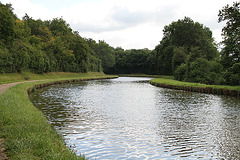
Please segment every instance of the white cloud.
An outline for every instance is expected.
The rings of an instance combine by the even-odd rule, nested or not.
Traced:
[[[111,45],[115,47],[120,46],[125,49],[136,48],[146,48],[153,49],[158,44],[162,37],[162,30],[164,26],[169,24],[173,21],[184,18],[185,15],[203,24],[208,27],[213,31],[213,35],[218,42],[221,41],[221,29],[224,24],[220,24],[217,22],[218,18],[218,11],[227,4],[233,5],[232,4],[234,0],[203,0],[199,1],[187,0],[170,0],[166,1],[160,0],[86,0],[58,0],[59,3],[54,10],[54,3],[46,3],[50,0],[32,1],[34,0],[3,0],[3,3],[12,3],[16,13],[20,19],[26,13],[35,19],[49,20],[50,19],[62,16],[71,26],[73,30],[77,30],[83,37],[104,40]],[[67,4],[68,5],[62,5],[60,4]]]
[[[44,20],[51,19],[56,16],[55,15],[54,12],[52,12],[49,10],[44,6],[40,4],[34,4],[32,3],[28,0],[3,0],[3,3],[10,3],[12,4],[14,9],[14,13],[16,13],[18,17],[19,18],[21,19],[25,14],[26,13],[31,17],[35,18],[36,19],[42,19]]]

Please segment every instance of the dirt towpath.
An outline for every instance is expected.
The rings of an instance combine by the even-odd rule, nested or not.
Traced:
[[[32,81],[27,81],[17,82],[5,84],[0,85],[0,94],[1,94],[7,90],[9,88],[17,84],[29,82],[41,81],[45,81],[43,80],[30,80]]]
[[[9,88],[17,84],[29,82],[41,81],[45,81],[43,80],[33,80],[29,81],[17,82],[5,84],[0,85],[0,94],[2,94],[4,92]],[[4,153],[5,149],[3,146],[4,142],[4,141],[5,140],[0,138],[0,160],[8,160],[8,158],[6,154]]]

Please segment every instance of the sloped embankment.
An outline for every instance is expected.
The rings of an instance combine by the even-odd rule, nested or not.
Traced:
[[[240,97],[240,86],[231,86],[213,85],[209,85],[197,83],[193,83],[183,82],[171,79],[159,78],[154,78],[156,79],[152,79],[150,82],[152,85],[165,88],[181,90],[195,92],[205,93],[209,94],[224,95],[239,97]]]

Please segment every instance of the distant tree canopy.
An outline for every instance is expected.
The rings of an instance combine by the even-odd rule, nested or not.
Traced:
[[[149,67],[148,58],[150,54],[150,50],[146,49],[138,49],[125,50],[125,51],[121,48],[116,48],[114,51],[115,61],[116,61],[115,65],[108,69],[108,72],[111,73],[125,74],[136,73],[144,73],[148,74],[151,72]]]
[[[79,72],[98,71],[102,71],[102,65],[101,58],[97,57],[95,52],[81,36],[77,32],[73,32],[68,23],[61,18],[56,18],[50,21],[35,20],[26,14],[21,21],[13,14],[13,10],[10,4],[5,4],[7,5],[0,4],[0,73],[18,72],[25,71],[29,71],[37,73],[62,71],[65,72]]]
[[[0,73],[4,73],[30,71],[35,73],[54,72],[62,71],[65,72],[75,72],[102,71],[106,73],[118,74],[139,73],[152,74],[173,75],[176,80],[212,84],[217,84],[240,85],[239,69],[240,59],[240,8],[240,2],[235,2],[232,7],[228,5],[219,11],[219,22],[226,21],[226,25],[223,29],[223,33],[224,39],[222,43],[224,47],[220,53],[217,49],[217,46],[214,41],[211,30],[198,22],[194,22],[191,18],[187,17],[175,21],[170,24],[165,26],[163,30],[163,37],[159,44],[153,50],[143,49],[135,49],[125,50],[120,47],[114,48],[102,40],[96,41],[90,38],[82,38],[77,31],[73,31],[68,23],[61,18],[54,18],[53,20],[43,21],[39,19],[35,20],[26,14],[20,21],[14,13],[11,4],[0,4]]]

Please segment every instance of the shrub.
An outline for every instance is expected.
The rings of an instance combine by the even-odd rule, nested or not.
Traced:
[[[210,71],[210,66],[207,60],[202,58],[199,58],[194,61],[195,62],[190,63],[189,69],[188,80],[188,81],[202,83],[207,83],[208,75],[208,74]]]
[[[230,85],[240,85],[240,63],[236,63],[231,67],[224,73],[225,83],[225,84]]]
[[[201,58],[197,58],[194,62],[190,63],[190,65],[188,69],[188,74],[187,81],[194,82],[209,84],[219,84],[223,83],[222,72],[223,68],[221,64],[217,62],[213,61],[208,61],[205,59]]]
[[[186,77],[187,65],[183,63],[176,69],[174,76],[175,79],[180,81],[184,81],[184,80]]]

